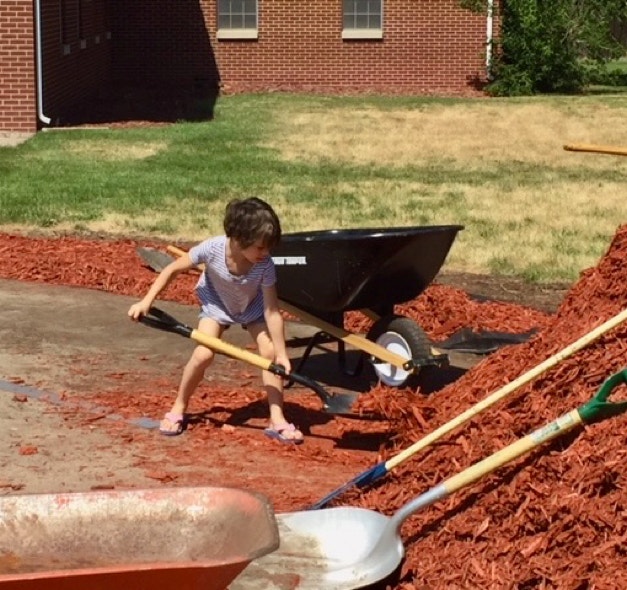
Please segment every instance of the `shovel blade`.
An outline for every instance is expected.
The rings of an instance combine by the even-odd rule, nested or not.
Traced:
[[[146,247],[138,247],[136,251],[139,257],[145,262],[148,267],[157,272],[161,272],[168,265],[176,259],[168,254],[152,248]]]
[[[352,408],[359,395],[360,394],[342,393],[326,394],[323,399],[324,407],[325,412],[331,414],[349,415],[353,414]]]
[[[276,515],[281,545],[278,550],[252,562],[232,583],[228,590],[288,590],[296,587],[300,590],[350,590],[364,587],[384,579],[398,567],[404,555],[402,542],[396,530],[388,525],[391,519],[375,511],[351,507],[341,507],[315,511],[303,511]]]

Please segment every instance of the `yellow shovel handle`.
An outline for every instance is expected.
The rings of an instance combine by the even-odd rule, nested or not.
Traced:
[[[419,451],[432,444],[444,435],[451,431],[508,395],[512,392],[583,348],[601,336],[627,319],[627,308],[621,312],[586,334],[568,346],[493,393],[447,423],[438,428],[386,462],[385,467],[389,471],[400,464]]]
[[[504,465],[546,442],[561,435],[583,422],[577,409],[573,410],[553,422],[514,442],[461,472],[444,481],[442,485],[446,488],[447,493],[450,494],[476,481],[485,475],[494,471]]]
[[[237,359],[248,363],[264,370],[270,370],[272,363],[271,361],[261,356],[230,344],[218,338],[209,335],[198,330],[194,329],[191,333],[190,338],[203,345],[211,349]]]

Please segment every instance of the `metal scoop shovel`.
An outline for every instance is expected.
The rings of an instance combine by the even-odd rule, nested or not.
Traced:
[[[345,507],[277,514],[281,545],[277,551],[250,564],[230,586],[230,590],[251,590],[262,589],[285,590],[296,587],[300,590],[345,590],[358,588],[378,582],[395,571],[404,556],[404,548],[400,533],[401,526],[406,519],[417,511],[445,498],[540,445],[569,431],[582,423],[590,424],[627,411],[627,401],[613,403],[606,401],[612,390],[622,384],[627,386],[627,368],[607,380],[592,400],[515,442],[423,493],[402,507],[389,518],[373,510]]]

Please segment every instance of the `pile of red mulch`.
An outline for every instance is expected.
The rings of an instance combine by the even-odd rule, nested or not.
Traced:
[[[91,288],[113,293],[142,297],[155,279],[155,272],[142,262],[136,251],[139,246],[165,250],[166,244],[128,239],[118,241],[89,239],[64,236],[55,239],[6,234],[0,234],[0,277],[28,281]],[[478,302],[462,291],[449,286],[432,284],[415,300],[398,306],[396,312],[416,320],[434,341],[442,340],[464,326],[479,330],[497,330],[514,333],[522,333],[548,325],[550,316],[543,312],[505,302]],[[198,276],[191,273],[179,277],[160,295],[160,299],[193,305],[198,303],[193,290]],[[358,332],[365,332],[372,321],[357,312],[348,312],[346,316],[346,328]]]
[[[627,588],[627,415],[621,415],[554,440],[410,519],[403,528],[404,538],[409,540],[403,590],[430,588],[535,588],[610,589]],[[385,484],[351,501],[369,508],[386,507],[388,513],[452,475],[591,399],[609,376],[627,367],[627,322],[623,322],[602,337],[487,410],[393,472]],[[441,425],[558,352],[605,321],[627,309],[627,225],[618,229],[610,248],[597,267],[584,272],[546,328],[531,341],[493,354],[454,383],[426,399],[407,391],[405,405],[391,399],[383,388],[375,389],[363,403],[376,406],[394,422],[393,429],[400,434],[391,456]],[[615,391],[611,401],[627,400],[627,388],[623,385]]]
[[[627,419],[622,416],[576,431],[544,446],[410,518],[402,529],[407,556],[397,590],[468,588],[588,588],[603,589],[627,587],[627,497],[625,493],[627,458]],[[517,332],[542,328],[531,341],[497,351],[456,382],[428,397],[411,389],[393,390],[379,385],[360,399],[360,407],[381,412],[393,441],[379,450],[385,458],[393,455],[562,349],[627,306],[627,226],[619,228],[609,249],[596,268],[584,272],[553,317],[511,304],[473,301],[465,292],[433,283],[416,300],[399,307],[398,311],[416,320],[434,340],[443,339],[461,327]],[[487,410],[389,474],[373,489],[345,495],[337,503],[366,506],[389,514],[413,497],[591,398],[608,376],[627,366],[627,327],[623,324]],[[67,236],[55,239],[0,235],[0,277],[79,286],[140,297],[156,277],[136,256],[136,245],[162,247],[159,243],[81,239]],[[356,472],[374,462],[364,457],[359,466],[341,450],[308,443],[298,450],[301,466],[349,466]],[[258,394],[254,388],[223,388],[213,382],[211,396],[226,408],[256,401]],[[164,299],[193,304],[194,275],[181,276],[163,295]],[[186,464],[199,460],[207,437],[199,427],[187,449]],[[134,400],[145,408],[161,413],[164,404],[147,390]],[[369,322],[356,312],[345,318],[349,329],[360,330]],[[350,427],[339,418],[324,426],[330,436]],[[272,460],[294,459],[293,448],[278,451]],[[381,423],[352,422],[350,428],[382,428]],[[283,509],[290,509],[286,490],[277,495]],[[292,503],[319,500],[303,493],[302,498],[288,497]],[[211,433],[212,445],[228,445],[218,437]],[[165,483],[172,481],[165,472],[158,477]]]

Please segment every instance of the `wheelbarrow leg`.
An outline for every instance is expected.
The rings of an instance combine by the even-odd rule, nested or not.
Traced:
[[[324,348],[320,345],[331,342],[336,342],[338,346],[338,362],[341,371],[345,376],[354,377],[360,375],[363,369],[363,354],[360,354],[359,359],[352,370],[347,368],[346,349],[344,341],[324,331],[318,331],[311,337],[307,346],[295,370],[299,373],[306,363],[315,347]]]

